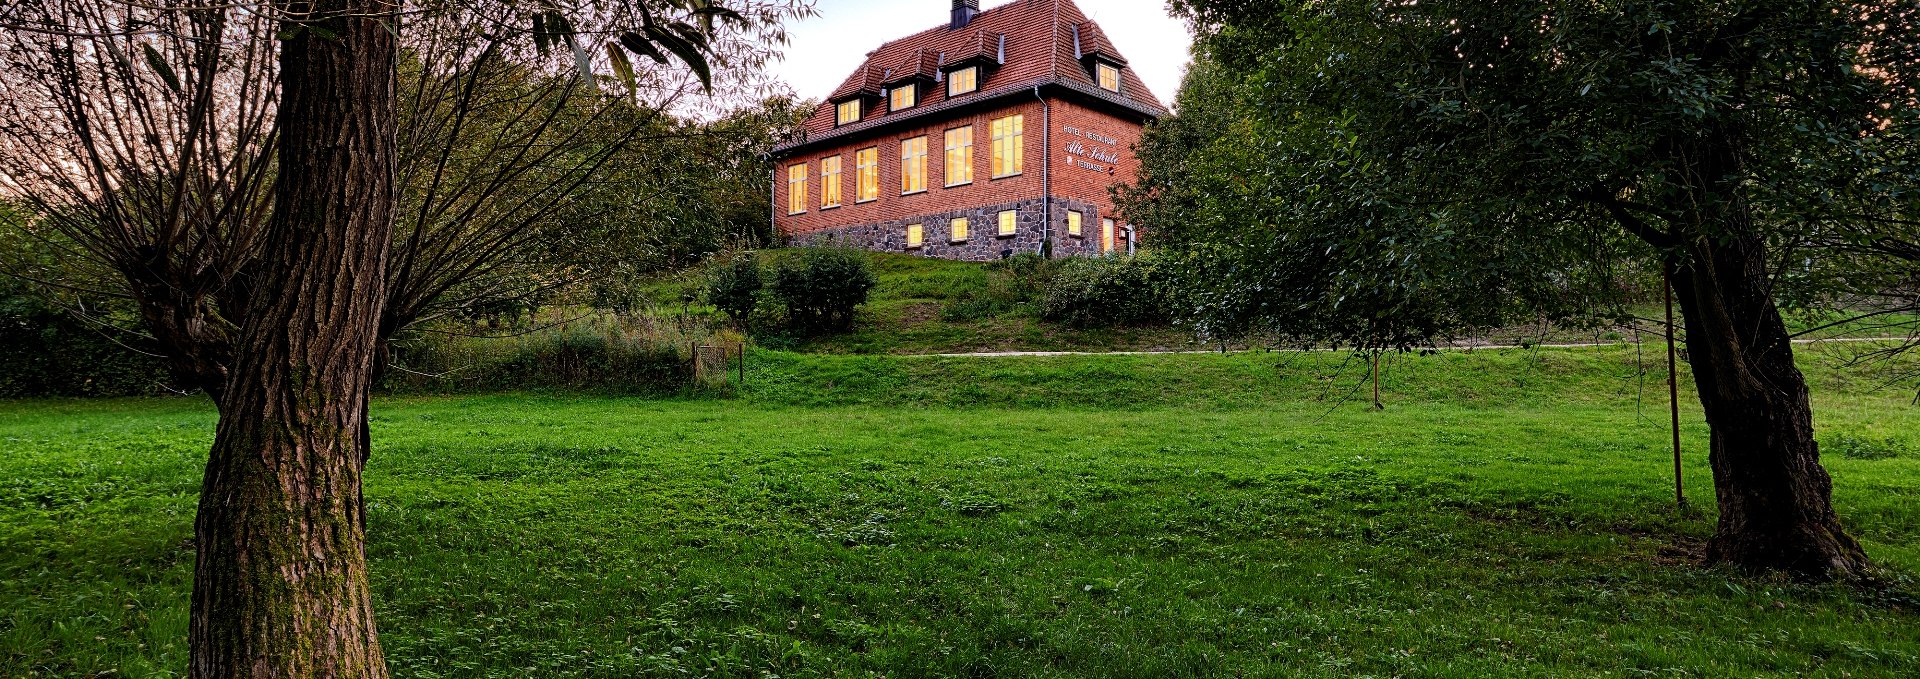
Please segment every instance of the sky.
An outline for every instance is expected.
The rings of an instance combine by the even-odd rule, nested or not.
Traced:
[[[865,55],[885,42],[950,22],[952,0],[817,0],[818,16],[789,25],[790,43],[785,49],[785,59],[773,68],[775,75],[785,80],[800,98],[821,99],[831,93],[863,62]],[[1191,37],[1183,23],[1168,14],[1165,0],[1075,0],[1078,7],[1103,28],[1144,82],[1164,102],[1171,103],[1189,61]],[[982,9],[1007,4],[1007,0],[982,0]]]

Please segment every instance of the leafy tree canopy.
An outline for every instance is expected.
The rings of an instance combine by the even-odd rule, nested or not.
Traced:
[[[1920,108],[1914,104],[1920,71],[1913,2],[1746,1],[1515,2],[1339,0],[1274,4],[1231,0],[1179,0],[1175,4],[1201,32],[1195,65],[1178,102],[1181,114],[1151,132],[1142,149],[1146,173],[1121,196],[1131,215],[1186,258],[1195,295],[1190,313],[1204,330],[1225,336],[1258,328],[1347,345],[1406,348],[1466,330],[1547,316],[1562,319],[1618,317],[1648,264],[1694,241],[1757,233],[1764,242],[1775,297],[1792,308],[1914,306]]]

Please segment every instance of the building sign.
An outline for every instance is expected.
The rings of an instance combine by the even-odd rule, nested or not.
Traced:
[[[1119,145],[1119,140],[1096,131],[1067,126],[1062,131],[1070,138],[1064,149],[1066,166],[1113,174],[1120,159],[1118,152],[1112,148]],[[1107,145],[1107,147],[1089,146],[1087,142]]]

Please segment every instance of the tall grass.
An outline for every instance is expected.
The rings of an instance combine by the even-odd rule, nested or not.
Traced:
[[[659,393],[680,391],[692,385],[695,347],[737,341],[714,332],[704,318],[646,315],[628,316],[604,315],[579,319],[519,335],[503,337],[476,337],[442,332],[426,333],[395,345],[393,365],[380,385],[391,394],[458,393],[535,389],[586,389],[619,392]]]

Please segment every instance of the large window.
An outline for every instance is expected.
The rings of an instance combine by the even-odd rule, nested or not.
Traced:
[[[947,95],[951,97],[972,92],[978,89],[978,81],[979,67],[975,66],[956,70],[948,74]]]
[[[839,104],[837,108],[837,124],[841,125],[845,125],[857,122],[861,119],[862,110],[860,99],[854,99]]]
[[[789,166],[789,214],[800,214],[806,212],[808,197],[808,177],[809,169],[806,163]]]
[[[1108,253],[1114,252],[1116,248],[1116,225],[1114,219],[1103,219],[1101,239],[1103,252]]]
[[[992,143],[993,177],[998,178],[1022,174],[1024,166],[1024,115],[1015,115],[991,121]]]
[[[1117,67],[1100,62],[1096,67],[1096,73],[1099,86],[1110,91],[1119,92],[1121,87],[1120,72]]]
[[[858,151],[856,155],[857,173],[857,202],[863,202],[877,200],[879,193],[879,185],[878,148],[874,147]]]
[[[945,186],[950,187],[969,184],[973,181],[973,128],[969,126],[945,131]]]
[[[1014,236],[1017,232],[1017,211],[1003,211],[998,214],[998,230],[997,235],[1004,237]]]
[[[926,191],[927,186],[926,181],[928,145],[928,138],[923,136],[903,141],[901,145],[901,186],[903,195]]]
[[[891,92],[891,110],[897,111],[913,107],[917,102],[917,85],[909,83],[894,88]]]
[[[821,204],[823,208],[839,207],[842,203],[842,156],[837,155],[821,160],[821,177],[822,181]]]
[[[1078,211],[1070,211],[1068,214],[1068,235],[1075,238],[1083,237],[1083,214]]]
[[[969,220],[966,218],[957,218],[950,221],[951,238],[951,242],[958,243],[967,241],[969,237]]]
[[[907,227],[906,238],[906,247],[909,249],[917,249],[923,247],[924,243],[924,224],[912,224]]]

